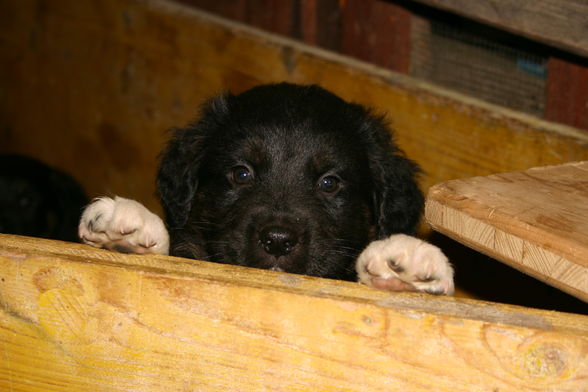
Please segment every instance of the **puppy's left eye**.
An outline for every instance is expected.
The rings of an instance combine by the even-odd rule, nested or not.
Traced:
[[[341,184],[341,182],[339,178],[335,176],[325,176],[320,179],[318,184],[319,190],[325,193],[333,193],[337,192],[340,188]]]
[[[236,166],[232,168],[231,174],[231,178],[232,182],[238,185],[243,185],[250,184],[253,180],[253,173],[248,167],[244,166]]]

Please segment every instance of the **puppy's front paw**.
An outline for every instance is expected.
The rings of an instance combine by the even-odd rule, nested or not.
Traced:
[[[78,229],[79,236],[84,243],[97,247],[128,253],[145,254],[145,253],[168,254],[169,248],[169,237],[163,221],[141,204],[133,200],[117,197],[113,199],[108,197],[102,197],[94,200],[83,212]]]
[[[400,234],[381,240],[372,242],[359,256],[356,265],[359,281],[370,286],[393,291],[420,291],[432,294],[439,294],[452,295],[454,291],[453,270],[447,258],[439,248],[417,238]]]

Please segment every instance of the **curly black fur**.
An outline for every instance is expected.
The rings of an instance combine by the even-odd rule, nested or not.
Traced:
[[[397,148],[383,119],[360,105],[349,103],[317,86],[302,86],[283,83],[256,87],[239,95],[223,94],[204,104],[199,120],[183,129],[178,129],[162,154],[157,186],[171,239],[171,255],[341,279],[354,279],[354,261],[369,241],[396,233],[414,234],[423,206],[423,197],[414,180],[420,169]]]

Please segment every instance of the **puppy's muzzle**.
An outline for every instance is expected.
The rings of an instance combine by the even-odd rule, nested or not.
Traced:
[[[260,245],[264,250],[267,253],[276,257],[284,256],[291,253],[298,243],[298,236],[296,232],[288,228],[280,226],[269,226],[262,229],[259,235]]]

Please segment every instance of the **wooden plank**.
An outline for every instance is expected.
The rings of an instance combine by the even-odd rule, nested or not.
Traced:
[[[307,43],[320,46],[320,47],[338,52],[341,50],[341,32],[342,28],[341,13],[341,2],[338,0],[301,0],[300,5],[300,27],[302,39]]]
[[[549,120],[559,122],[576,127],[588,130],[588,63],[582,65],[576,64],[557,58],[551,57],[548,64],[549,74],[546,96],[545,118]]]
[[[0,234],[0,389],[8,391],[150,391],[175,390],[227,391],[289,390],[304,391],[525,391],[585,391],[588,374],[588,317],[584,316],[419,294],[390,294],[356,284],[161,256],[124,255],[80,245]]]
[[[4,92],[0,97],[0,152],[17,152],[31,155],[71,173],[82,183],[89,195],[118,194],[140,200],[153,209],[159,208],[154,193],[156,158],[167,137],[166,129],[185,124],[195,118],[197,105],[213,94],[228,88],[238,92],[257,84],[287,80],[300,83],[318,83],[347,99],[373,107],[379,113],[386,114],[396,132],[398,141],[408,155],[424,167],[423,188],[449,179],[525,169],[534,166],[588,159],[588,136],[573,128],[558,125],[483,103],[377,67],[238,24],[171,2],[160,0],[93,0],[85,2],[28,0],[0,1],[0,84]]]
[[[341,31],[342,27],[340,0],[300,0],[300,31],[302,40],[307,43],[319,46],[334,51],[340,51],[341,45]]]
[[[449,11],[538,41],[584,56],[588,56],[588,25],[585,20],[588,14],[588,3],[583,0],[535,0],[531,1],[509,0],[413,0],[415,1]]]
[[[426,209],[426,218],[433,228],[558,288],[588,302],[588,161],[535,168],[526,171],[455,180],[437,185],[430,189]]]
[[[233,20],[248,23],[248,11],[250,0],[177,0],[177,2],[202,9]],[[257,26],[259,27],[267,29],[271,31],[271,26]],[[261,12],[266,12],[262,8]]]
[[[410,63],[411,41],[410,37],[411,13],[404,8],[392,3],[375,0],[346,0],[341,9],[342,16],[341,37],[341,53],[402,73],[408,73]]]
[[[294,7],[298,5],[296,1],[274,0],[248,0],[247,13],[247,20],[251,25],[266,29],[269,31],[288,36],[292,34],[295,20],[293,16],[294,12]]]
[[[241,22],[275,33],[287,36],[292,36],[295,32],[297,22],[294,16],[296,7],[298,4],[290,0],[199,0],[177,0],[178,2],[186,4]]]

